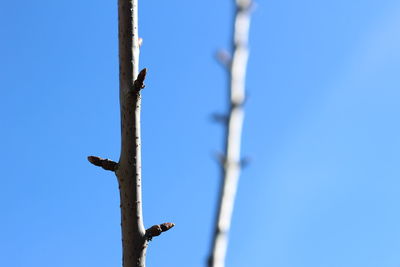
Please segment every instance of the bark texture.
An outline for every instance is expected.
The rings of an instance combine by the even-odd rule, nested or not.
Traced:
[[[139,52],[141,40],[138,36],[138,0],[118,0],[118,26],[119,48],[119,68],[121,133],[121,150],[119,162],[117,163],[108,159],[103,159],[99,157],[93,156],[88,157],[89,162],[106,170],[114,171],[118,180],[120,195],[121,221],[123,254],[123,267],[145,267],[145,261],[146,251],[149,241],[155,236],[157,236],[173,227],[174,223],[165,223],[158,225],[154,225],[145,231],[142,212],[142,195],[141,184],[142,180],[141,171],[141,136],[140,123],[141,101],[141,91],[144,87],[144,82],[147,72],[146,68],[139,72]]]
[[[245,80],[248,57],[248,39],[250,22],[251,0],[235,0],[236,7],[234,19],[233,34],[232,56],[229,62],[226,55],[219,56],[223,64],[229,68],[229,83],[228,87],[229,93],[229,114],[226,119],[225,154],[221,162],[222,168],[222,176],[217,214],[216,218],[214,235],[210,253],[207,263],[209,267],[223,267],[225,264],[225,260],[228,243],[228,236],[230,228],[232,215],[241,167],[241,162],[240,153],[242,129],[244,114],[243,106],[245,99]]]
[[[118,0],[118,15],[119,57],[119,69],[121,129],[121,150],[118,169],[116,171],[120,190],[122,241],[123,249],[123,267],[140,267],[145,266],[145,258],[147,243],[143,221],[142,211],[141,180],[141,141],[140,128],[141,94],[140,89],[134,87],[134,81],[138,75],[139,57],[138,18],[138,0]]]

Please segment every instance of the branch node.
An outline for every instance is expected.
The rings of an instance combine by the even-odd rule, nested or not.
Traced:
[[[232,101],[231,102],[231,109],[238,108],[242,108],[247,102],[249,98],[249,94],[246,94],[243,99],[244,100]]]
[[[239,11],[247,12],[251,12],[255,9],[255,5],[254,1],[250,0],[237,0],[237,7]]]
[[[167,222],[167,223],[160,224],[158,225],[154,225],[146,230],[145,237],[148,241],[151,241],[153,237],[158,236],[163,232],[165,232],[175,226],[175,225],[176,224]]]
[[[143,68],[139,73],[136,79],[133,84],[133,87],[134,91],[138,92],[142,89],[145,88],[144,81],[146,77],[147,72],[147,68]]]
[[[231,104],[231,109],[242,108],[244,105],[244,101],[239,101],[241,102],[237,101],[232,101]]]
[[[245,168],[251,163],[251,159],[250,157],[246,157],[242,158],[239,162],[236,162],[228,161],[225,155],[221,153],[216,153],[215,152],[214,157],[221,167],[226,168],[228,164],[229,165],[236,165],[240,167],[241,168]]]
[[[94,165],[100,167],[101,167],[105,170],[114,171],[116,171],[118,167],[118,163],[115,162],[109,159],[105,159],[95,156],[88,156],[88,161]]]

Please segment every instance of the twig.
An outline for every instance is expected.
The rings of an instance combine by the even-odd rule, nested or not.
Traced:
[[[89,156],[88,159],[91,163],[104,169],[114,171],[118,179],[120,195],[121,218],[123,257],[123,267],[145,267],[145,256],[149,240],[174,226],[172,223],[165,223],[145,230],[143,222],[142,208],[141,173],[141,133],[140,126],[141,98],[141,91],[144,87],[144,82],[147,73],[147,69],[143,69],[139,74],[138,68],[139,64],[139,52],[141,41],[138,37],[138,0],[118,0],[118,25],[119,47],[119,62],[120,68],[119,77],[120,91],[121,139],[121,147],[120,158],[118,163],[107,159],[103,159],[95,156]]]
[[[240,152],[242,128],[244,115],[243,104],[245,100],[245,83],[246,69],[248,58],[248,36],[250,21],[250,9],[252,4],[252,0],[236,0],[236,9],[234,21],[233,34],[232,58],[229,65],[229,95],[230,93],[229,104],[230,108],[226,130],[225,153],[224,159],[221,163],[223,178],[221,181],[219,200],[214,233],[211,249],[207,263],[209,267],[224,267],[226,254],[228,243],[228,236],[230,228],[233,209],[241,167]]]

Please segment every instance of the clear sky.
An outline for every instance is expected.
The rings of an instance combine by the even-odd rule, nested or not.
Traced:
[[[400,267],[400,125],[400,2],[396,0],[339,0],[335,1],[291,0],[269,1],[259,0],[253,16],[250,41],[251,51],[247,81],[248,97],[243,142],[243,154],[253,160],[243,172],[239,187],[226,267]],[[120,220],[118,186],[113,174],[90,165],[85,158],[90,154],[118,160],[120,146],[118,88],[117,1],[23,0],[19,1],[2,1],[0,11],[0,123],[1,178],[0,191],[0,267],[98,267],[121,266]],[[222,149],[222,128],[210,121],[210,114],[226,110],[226,74],[212,57],[218,48],[229,48],[233,1],[163,1],[140,1],[139,32],[144,41],[141,53],[141,67],[148,67],[149,73],[143,95],[143,161],[144,219],[146,227],[170,220],[177,227],[152,241],[148,250],[148,267],[199,267],[204,265],[210,243],[219,179],[219,168],[211,156]]]

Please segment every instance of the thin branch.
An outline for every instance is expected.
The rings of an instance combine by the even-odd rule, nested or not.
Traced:
[[[138,37],[138,0],[118,0],[119,28],[120,96],[121,128],[121,150],[118,168],[116,174],[118,179],[120,192],[121,214],[122,241],[123,247],[123,267],[145,267],[145,257],[148,243],[151,238],[156,235],[154,231],[151,236],[144,228],[142,210],[142,194],[141,185],[142,179],[141,170],[142,166],[141,161],[141,90],[145,87],[144,83],[148,69],[144,69],[139,72],[139,57],[141,41]],[[170,228],[174,225],[170,223],[168,227],[164,225],[160,226],[162,231],[166,231],[165,227]]]
[[[138,78],[139,70],[139,58],[140,48],[138,34],[138,0],[118,0],[119,28],[119,55],[120,71],[119,75],[120,87],[121,136],[121,150],[119,163],[119,167],[116,173],[118,179],[120,192],[121,219],[123,254],[123,267],[144,267],[147,243],[143,221],[142,208],[141,173],[141,138],[140,123],[141,97],[140,88],[144,81],[146,70],[143,75]],[[129,92],[133,90],[137,91],[133,94]]]
[[[224,267],[228,242],[228,236],[230,228],[233,209],[241,167],[240,152],[242,129],[244,115],[243,104],[245,100],[245,80],[248,57],[248,38],[250,22],[250,9],[252,4],[252,0],[236,0],[236,10],[234,20],[233,34],[232,57],[229,67],[229,112],[228,121],[226,129],[225,150],[225,155],[224,160],[221,164],[222,172],[222,176],[218,207],[215,225],[215,229],[210,254],[207,263],[209,267]]]
[[[152,227],[146,231],[144,227],[142,211],[141,170],[141,138],[140,123],[141,101],[141,91],[144,87],[144,82],[147,73],[147,69],[143,69],[140,73],[138,70],[139,62],[139,51],[142,40],[138,38],[138,0],[118,0],[118,26],[119,48],[119,68],[121,132],[121,150],[119,162],[117,163],[108,159],[104,159],[94,156],[88,156],[89,162],[104,169],[114,171],[118,179],[120,195],[121,219],[123,254],[123,267],[145,267],[145,258],[147,246],[152,237],[158,235],[174,226],[171,222]]]

